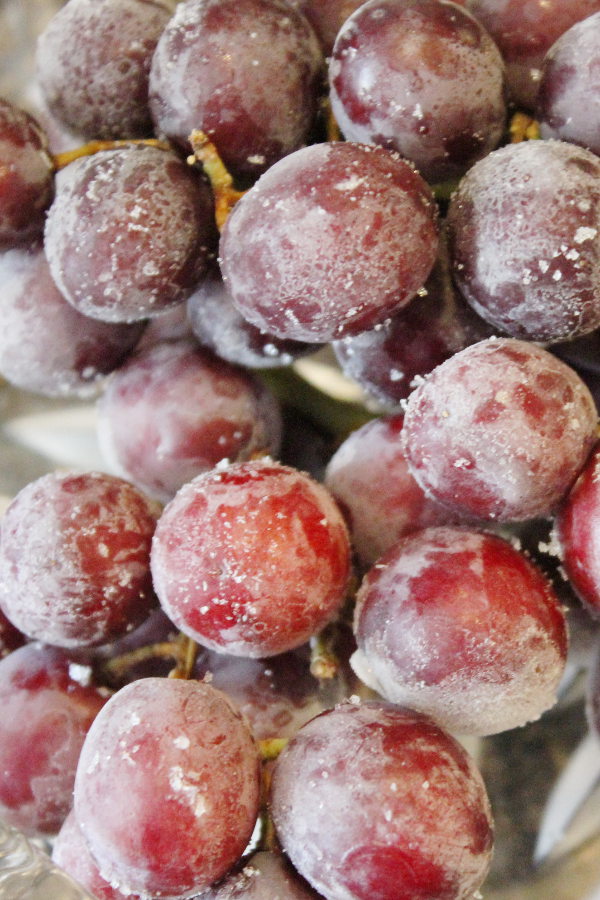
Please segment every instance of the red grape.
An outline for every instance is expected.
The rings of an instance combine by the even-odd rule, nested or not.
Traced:
[[[328,491],[308,476],[269,459],[218,467],[183,486],[161,515],[153,542],[151,564],[155,590],[167,615],[183,631],[206,647],[240,656],[263,657],[274,655],[301,645],[334,617],[344,602],[349,573],[349,540],[343,518]]]
[[[8,507],[0,524],[0,604],[12,623],[30,637],[63,647],[91,646],[106,643],[140,623],[155,603],[149,568],[150,550],[156,511],[133,486],[114,476],[98,473],[57,473],[48,474],[25,486]]]
[[[76,767],[84,738],[93,720],[106,701],[106,694],[80,680],[84,670],[70,661],[62,650],[32,643],[16,650],[0,661],[0,702],[2,709],[2,722],[0,728],[0,814],[6,821],[30,834],[55,834],[71,808]]]
[[[209,187],[188,165],[173,152],[146,145],[131,145],[98,153],[77,160],[61,171],[55,199],[48,214],[45,233],[45,246],[52,275],[62,293],[80,312],[107,321],[134,321],[157,315],[184,300],[205,272],[216,238],[213,197]]]
[[[405,304],[421,289],[434,263],[438,246],[436,210],[429,188],[408,162],[382,148],[342,142],[313,145],[298,151],[271,167],[235,206],[222,232],[220,250],[224,279],[236,307],[253,324],[280,337],[311,342],[324,342],[371,328]]]
[[[178,4],[174,16],[163,32],[153,58],[150,81],[150,105],[157,130],[187,149],[192,130],[200,129],[211,139],[228,169],[236,175],[258,175],[276,161],[304,144],[316,115],[323,63],[318,42],[306,19],[281,0],[187,0]]]
[[[274,453],[280,448],[281,422],[279,406],[274,396],[251,374],[222,360],[190,341],[160,343],[146,348],[133,356],[114,374],[98,403],[98,420],[100,444],[105,456],[115,471],[161,501],[168,501],[183,484],[225,459],[241,462],[257,453]]]
[[[483,157],[499,144],[503,134],[506,115],[504,96],[504,66],[498,48],[477,20],[454,4],[432,0],[371,0],[350,16],[336,38],[329,69],[332,110],[346,139],[382,145],[413,161],[427,181],[439,182],[460,176],[478,159]]]
[[[487,874],[492,851],[492,825],[489,804],[480,774],[464,749],[430,719],[413,711],[379,701],[362,704],[344,704],[315,718],[298,733],[277,760],[272,781],[271,810],[280,841],[296,868],[324,897],[348,900],[462,900],[473,895]]]
[[[314,28],[319,39],[324,53],[330,56],[337,34],[347,18],[361,5],[364,0],[286,0],[290,5],[300,10],[306,17]]]
[[[504,338],[491,338],[464,349],[440,365],[408,398],[403,433],[406,456],[413,475],[424,490],[456,513],[478,519],[519,520],[552,514],[581,470],[595,441],[598,414],[590,392],[576,372],[544,349],[527,342]]]
[[[405,704],[425,712],[451,731],[466,734],[491,734],[526,724],[538,717],[556,702],[556,689],[564,669],[567,650],[567,637],[564,613],[544,574],[506,541],[494,535],[446,527],[434,527],[406,536],[395,544],[366,575],[357,597],[355,632],[359,649],[353,660],[358,676],[390,701]]]
[[[103,878],[124,893],[139,893],[156,897],[190,896],[222,877],[237,862],[248,842],[258,814],[259,788],[259,757],[249,730],[223,694],[203,682],[148,677],[129,684],[113,696],[93,723],[82,748],[75,781],[74,804],[76,819]]]

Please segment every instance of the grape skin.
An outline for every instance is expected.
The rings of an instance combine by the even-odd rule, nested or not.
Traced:
[[[252,324],[279,337],[311,342],[325,342],[371,328],[411,300],[427,278],[436,259],[438,247],[437,214],[431,192],[417,172],[398,155],[382,149],[349,142],[317,144],[299,150],[272,166],[234,207],[220,238],[220,261],[225,283],[237,308]]]
[[[55,199],[48,213],[45,231],[45,248],[52,276],[66,299],[82,313],[108,322],[132,322],[158,315],[184,300],[206,272],[216,241],[213,198],[210,189],[197,173],[173,152],[146,145],[133,145],[123,148],[103,151],[73,162],[60,173]]]
[[[106,701],[106,694],[95,687],[78,681],[77,669],[62,650],[31,642],[0,660],[0,700],[2,707],[2,722],[0,728],[0,814],[4,820],[31,835],[51,835],[57,833],[70,809],[76,768],[85,736],[93,720]]]
[[[349,576],[350,548],[346,525],[334,501],[324,488],[308,476],[268,459],[218,467],[183,486],[161,515],[153,541],[151,564],[154,586],[162,607],[172,621],[184,632],[208,648],[241,656],[268,657],[302,645],[334,617],[344,601]]]
[[[0,603],[9,620],[29,637],[62,647],[92,646],[106,643],[129,630],[144,619],[155,603],[149,567],[151,541],[155,526],[157,510],[131,485],[119,478],[101,473],[72,473],[56,472],[47,474],[25,486],[12,501],[0,524]]]
[[[403,430],[403,444],[410,470],[424,491],[455,513],[478,520],[515,521],[552,515],[582,468],[596,439],[597,410],[588,388],[574,370],[535,344],[506,338],[491,338],[464,349],[436,368],[408,399]]]
[[[258,814],[259,790],[259,755],[248,728],[223,694],[203,682],[145,677],[121,689],[108,702],[91,727],[81,752],[75,781],[74,806],[77,822],[104,879],[124,893],[138,893],[155,897],[192,896],[224,876],[241,855],[248,842]]]
[[[567,652],[567,635],[564,613],[546,578],[527,558],[498,536],[462,529],[435,526],[409,535],[396,542],[367,574],[358,593],[355,614],[355,633],[359,649],[351,661],[357,673],[368,685],[392,702],[408,705],[429,715],[453,733],[482,735],[498,733],[531,722],[556,703],[556,689],[563,673]]]
[[[151,136],[153,126],[148,103],[148,83],[150,67],[156,44],[172,13],[172,3],[159,0],[69,0],[53,17],[39,38],[36,51],[37,77],[43,99],[50,112],[64,125],[87,139],[124,139]]]
[[[412,160],[424,178],[431,182],[440,182],[459,177],[478,159],[482,158],[499,144],[505,127],[504,69],[500,52],[484,28],[465,10],[438,0],[370,0],[368,5],[360,7],[343,25],[336,39],[329,67],[330,98],[333,112],[344,136],[349,140],[381,145],[397,151],[405,158]]]
[[[163,502],[169,501],[181,486],[202,472],[210,470],[222,460],[239,461],[250,458],[256,453],[276,453],[280,447],[282,425],[279,406],[274,396],[250,373],[221,360],[191,340],[158,343],[135,354],[114,374],[97,404],[99,442],[105,458],[113,470],[151,496]]]
[[[326,897],[347,900],[462,900],[472,896],[488,872],[492,845],[492,825],[489,804],[481,777],[463,748],[431,720],[413,711],[379,701],[361,704],[345,703],[319,716],[303,727],[278,758],[273,774],[270,805],[274,823],[283,848],[301,874]]]

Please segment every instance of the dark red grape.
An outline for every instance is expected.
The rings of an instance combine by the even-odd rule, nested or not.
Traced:
[[[48,214],[45,233],[45,246],[52,275],[62,293],[80,312],[107,321],[117,322],[134,321],[160,314],[185,299],[206,271],[216,239],[212,191],[194,170],[172,152],[147,145],[131,145],[78,159],[62,170],[55,198]]]
[[[280,158],[304,145],[315,117],[321,85],[323,60],[317,40],[306,19],[281,0],[188,0],[178,5],[174,16],[160,39],[153,59],[150,82],[150,104],[157,131],[187,148],[192,131],[200,128],[214,143],[226,167],[235,174],[258,175]]]
[[[307,475],[267,459],[216,468],[183,486],[161,515],[152,547],[152,570],[154,586],[166,614],[183,631],[206,647],[240,656],[267,657],[300,646],[329,622],[341,608],[348,584],[350,547],[346,527],[338,508],[326,489]]]
[[[544,59],[535,110],[542,138],[547,139],[554,138],[580,145],[600,155],[600,113],[594,99],[600,90],[600,11],[572,26],[552,45]]]
[[[486,735],[504,731],[536,719],[556,702],[556,690],[564,670],[567,652],[567,634],[564,612],[545,575],[507,541],[494,535],[438,526],[408,535],[396,543],[367,574],[356,597],[355,632],[359,649],[352,662],[359,676],[388,700],[421,710],[454,733]]]
[[[188,299],[187,308],[192,331],[201,344],[208,347],[224,360],[250,368],[270,368],[290,365],[294,360],[315,350],[318,345],[278,338],[263,331],[248,322],[235,307],[218,271],[213,270],[201,283]]]
[[[40,237],[43,233],[46,211],[53,197],[53,164],[48,152],[46,136],[37,122],[29,113],[0,97],[0,247],[8,247]]]
[[[281,420],[278,402],[262,383],[251,374],[222,360],[190,341],[160,343],[146,348],[133,356],[112,377],[98,403],[98,424],[100,445],[113,470],[159,500],[167,502],[182,485],[200,473],[211,469],[222,460],[243,461],[258,453],[277,453],[281,437]]]
[[[481,24],[465,10],[440,0],[371,0],[350,16],[336,38],[329,69],[332,111],[346,139],[384,146],[413,161],[424,178],[431,182],[439,182],[458,177],[498,145],[503,135],[506,116],[504,96],[504,67],[499,50]]]
[[[600,540],[600,448],[596,446],[575,484],[559,510],[556,520],[556,535],[559,545],[562,564],[571,584],[590,613],[596,618],[600,618],[600,573],[598,547]]]
[[[410,473],[400,437],[404,417],[399,414],[388,418],[375,419],[355,431],[342,443],[329,462],[324,481],[342,509],[348,524],[354,551],[363,566],[370,566],[398,539],[411,532],[428,526],[446,524],[456,519],[448,510],[428,498]]]
[[[434,263],[438,246],[436,210],[429,188],[408,162],[382,148],[342,142],[311,145],[276,163],[235,206],[222,231],[220,253],[225,282],[239,311],[254,325],[279,337],[311,342],[325,342],[371,328],[410,301],[424,283]]]
[[[462,181],[451,202],[448,214],[449,243],[454,276],[461,291],[477,313],[493,325],[515,337],[544,342],[560,341],[590,332],[600,325],[600,243],[597,239],[600,227],[600,160],[589,151],[561,141],[526,141],[501,148],[474,165]]]
[[[305,880],[298,875],[283,855],[274,851],[260,851],[254,854],[220,884],[215,886],[204,894],[197,900],[262,900],[318,900],[322,896],[317,894]]]
[[[583,467],[596,438],[597,411],[590,392],[575,371],[539,346],[513,339],[493,338],[470,346],[440,365],[408,398],[403,433],[406,456],[413,475],[425,491],[457,513],[481,519],[520,520],[552,514]]]
[[[290,5],[300,10],[311,23],[320,42],[324,53],[329,56],[333,48],[335,39],[341,27],[349,16],[361,5],[364,0],[286,0]]]
[[[119,478],[99,473],[57,473],[43,476],[22,489],[8,507],[0,524],[0,604],[12,623],[30,637],[63,647],[90,646],[104,644],[131,629],[145,618],[155,602],[149,570],[150,545],[155,525],[156,511],[139,491]]]
[[[279,839],[296,868],[324,897],[348,900],[457,900],[473,896],[488,872],[492,849],[492,825],[489,803],[481,776],[465,750],[429,718],[410,710],[380,701],[362,704],[346,703],[313,719],[296,736],[279,757],[272,778],[271,810]]]
[[[133,138],[149,136],[152,132],[152,123],[148,103],[148,83],[150,67],[156,44],[173,11],[172,3],[167,0],[69,0],[53,17],[39,38],[37,48],[37,79],[45,102],[50,112],[69,128],[89,139]]]
[[[2,723],[0,729],[0,815],[6,821],[30,834],[55,834],[71,808],[75,772],[84,738],[94,718],[106,701],[106,693],[85,682],[86,670],[70,661],[62,650],[32,643],[18,649],[0,661],[0,701],[2,709]]]
[[[51,276],[42,245],[26,248],[15,248],[0,254],[0,312],[4,325],[0,335],[0,373],[13,385],[38,394],[53,397],[88,397],[98,393],[105,376],[122,363],[138,342],[145,327],[143,323],[107,323],[84,316],[71,306],[60,293]]]
[[[486,28],[501,50],[506,66],[507,87],[512,98],[519,106],[533,110],[539,84],[543,59],[550,46],[573,24],[600,10],[600,0],[467,0],[467,7]]]
[[[223,877],[243,853],[254,827],[258,811],[259,793],[259,755],[247,726],[223,694],[203,682],[148,677],[129,684],[113,696],[96,719],[83,745],[76,776],[74,798],[75,817],[103,878],[124,893],[138,893],[155,897],[191,896]]]

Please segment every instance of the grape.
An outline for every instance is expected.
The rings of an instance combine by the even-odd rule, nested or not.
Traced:
[[[362,566],[370,566],[398,539],[408,533],[431,525],[444,524],[452,521],[452,515],[443,507],[428,498],[411,475],[405,457],[400,437],[404,415],[398,414],[390,417],[374,419],[352,433],[339,447],[328,463],[324,481],[343,511],[350,531],[353,548]]]
[[[0,814],[4,820],[30,834],[54,834],[59,830],[71,806],[76,767],[84,738],[93,720],[106,701],[106,694],[82,680],[85,671],[71,662],[62,650],[33,643],[17,649],[0,661],[0,700],[2,707],[2,723],[0,727]]]
[[[559,545],[562,564],[572,586],[588,611],[596,618],[600,618],[600,569],[598,563],[598,550],[600,514],[600,489],[597,482],[600,477],[600,447],[596,446],[572,489],[561,506],[555,522],[557,540]]]
[[[545,576],[509,543],[495,535],[448,527],[434,527],[406,536],[391,547],[365,577],[356,599],[355,632],[359,649],[352,661],[359,677],[388,700],[407,705],[428,714],[454,733],[486,735],[504,731],[536,719],[555,703],[557,687],[563,672],[567,653],[567,635],[564,613]]]
[[[536,116],[539,121],[541,137],[547,139],[554,138],[577,144],[592,150],[596,154],[600,153],[600,141],[598,137],[600,119],[597,105],[594,101],[600,88],[600,79],[597,74],[600,63],[600,11],[570,27],[552,46],[544,59],[540,84],[536,102]]]
[[[457,900],[473,896],[488,871],[492,845],[492,826],[489,804],[481,777],[464,749],[430,719],[413,711],[379,701],[361,704],[346,703],[315,718],[300,731],[279,757],[272,779],[271,808],[279,839],[296,868],[324,897],[348,900]]]
[[[212,140],[228,170],[237,175],[254,176],[264,171],[277,160],[304,144],[316,115],[323,61],[318,42],[306,19],[281,0],[188,0],[178,5],[175,14],[160,38],[153,60],[150,79],[150,106],[157,130],[185,148],[189,147],[189,138],[193,130],[200,129]]]
[[[409,395],[420,377],[425,376],[439,364],[459,350],[492,334],[492,328],[474,312],[454,288],[446,260],[440,256],[423,289],[411,303],[396,313],[387,321],[371,330],[332,342],[334,353],[344,373],[358,384],[368,396],[387,409],[396,410]]]
[[[222,232],[220,250],[222,272],[235,305],[251,323],[280,337],[312,342],[324,342],[372,328],[410,300],[423,285],[435,261],[438,245],[436,209],[427,185],[408,163],[390,151],[349,142],[319,144],[304,148],[276,163],[236,205]]]
[[[54,193],[53,164],[48,152],[46,136],[37,122],[30,114],[0,97],[0,247],[8,247],[40,237],[43,232],[46,209],[50,204]]]
[[[349,575],[349,541],[342,515],[327,491],[308,476],[268,459],[219,467],[183,486],[161,515],[153,541],[151,565],[155,590],[167,615],[184,632],[206,647],[236,655],[254,657],[272,656],[301,645],[334,617],[344,601]]]
[[[69,128],[89,139],[134,138],[152,134],[152,123],[148,103],[148,83],[151,61],[158,40],[172,13],[172,3],[161,0],[69,0],[53,17],[39,38],[37,48],[37,78],[45,103],[52,114]]]
[[[506,64],[506,77],[509,93],[515,103],[529,110],[534,108],[544,56],[552,44],[573,24],[600,10],[600,0],[468,0],[467,7],[484,26],[500,48]]]
[[[440,365],[408,398],[403,431],[404,447],[410,471],[424,490],[457,514],[482,520],[515,521],[552,514],[575,480],[595,442],[597,412],[590,392],[575,371],[542,348],[527,342],[504,338],[491,338],[464,349]]]
[[[80,314],[60,294],[51,276],[42,246],[36,245],[26,248],[15,248],[0,254],[0,309],[4,325],[0,335],[0,373],[12,384],[29,391],[51,397],[88,397],[97,394],[105,376],[122,363],[142,336],[144,323],[118,324],[101,322]]]
[[[149,570],[150,546],[157,512],[133,486],[116,477],[99,473],[56,473],[43,476],[25,486],[8,507],[0,524],[0,603],[4,612],[13,624],[29,637],[62,647],[92,646],[107,643],[143,620],[155,602]]]
[[[222,460],[239,461],[250,458],[255,454],[277,452],[281,436],[281,421],[278,403],[270,392],[249,373],[222,360],[190,341],[162,342],[146,348],[133,356],[114,374],[98,403],[98,423],[100,446],[112,469],[150,495],[165,502],[171,499],[182,485],[200,473],[210,469]]]
[[[300,900],[318,900],[319,896],[293,869],[282,854],[271,851],[260,851],[252,855],[239,870],[232,873],[219,885],[206,892],[199,900],[237,900],[243,898],[247,900]]]
[[[52,853],[52,860],[70,875],[80,884],[94,895],[97,900],[139,900],[139,894],[125,894],[114,888],[101,876],[78,825],[73,811],[71,811],[65,820],[53,844]]]
[[[145,678],[124,687],[110,699],[91,727],[82,749],[76,775],[74,798],[75,817],[103,878],[124,893],[140,893],[154,897],[191,896],[225,875],[244,851],[257,819],[259,794],[259,757],[249,730],[224,695],[207,684],[176,679]]]
[[[312,25],[319,39],[324,53],[330,56],[337,34],[347,18],[361,5],[364,0],[288,0],[289,4],[302,12]]]
[[[525,141],[496,150],[474,166],[462,181],[450,205],[448,216],[449,242],[454,274],[459,288],[476,312],[494,326],[517,338],[547,342],[560,341],[590,332],[600,325],[600,279],[598,230],[600,226],[600,160],[589,151],[561,141]]]
[[[469,13],[453,4],[431,0],[372,0],[352,14],[342,27],[336,39],[329,67],[330,91],[332,110],[345,137],[350,140],[382,145],[413,161],[425,179],[431,182],[440,182],[459,177],[477,160],[483,157],[499,144],[503,134],[506,115],[504,96],[504,69],[500,52],[486,31]]]
[[[160,314],[185,299],[205,272],[216,238],[212,193],[206,183],[175,153],[147,145],[133,145],[101,152],[75,161],[64,169],[46,222],[45,245],[52,276],[66,299],[82,313],[110,322],[134,321]]]
[[[210,272],[188,299],[187,309],[192,331],[201,344],[213,350],[218,356],[232,363],[252,368],[270,368],[290,365],[294,360],[315,350],[318,345],[289,340],[282,340],[253,326],[236,309],[217,269]]]

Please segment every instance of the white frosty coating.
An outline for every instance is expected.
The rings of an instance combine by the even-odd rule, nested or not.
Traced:
[[[256,326],[281,337],[310,342],[328,341],[375,324],[411,299],[426,280],[437,255],[438,241],[434,210],[424,181],[397,155],[360,145],[339,143],[308,146],[274,164],[236,205],[223,230],[220,249],[226,286],[240,312]],[[319,172],[319,184],[309,188],[313,172]],[[369,326],[362,325],[365,314],[369,316]],[[354,186],[340,191],[339,184]]]
[[[467,900],[484,879],[491,859],[491,843],[482,838],[482,831],[491,821],[490,809],[481,778],[470,758],[446,736],[439,740],[418,730],[403,740],[398,732],[387,738],[370,724],[378,721],[377,703],[357,707],[347,703],[305,725],[279,758],[272,785],[272,812],[277,831],[294,865],[323,896],[344,900],[355,900],[357,894],[344,883],[349,871],[359,884],[365,863],[355,857],[364,849],[376,847],[405,852],[407,869],[410,873],[410,850],[422,851],[423,858],[440,867],[456,885],[456,899]],[[392,708],[387,723],[407,713]]]
[[[483,518],[516,520],[548,515],[570,486],[593,444],[598,413],[589,390],[573,370],[541,348],[526,342],[500,338],[478,342],[440,365],[410,396],[406,409],[403,437],[411,471],[424,490],[453,509]],[[540,412],[539,418],[531,415],[530,406]],[[469,460],[469,465],[456,465],[456,461]],[[526,399],[528,390],[536,400]],[[518,353],[520,362],[511,356]]]
[[[429,181],[442,181],[463,173],[470,164],[497,146],[503,133],[505,117],[503,61],[497,47],[481,26],[463,9],[452,11],[453,29],[449,24],[438,43],[425,24],[428,16],[410,8],[402,14],[391,14],[384,0],[378,9],[354,13],[343,26],[338,36],[329,68],[329,77],[332,111],[346,139],[391,146],[413,162]],[[468,130],[474,141],[469,158],[456,163],[450,159],[445,145],[456,139],[468,140]],[[381,13],[381,24],[370,38],[361,33],[361,20]],[[351,102],[355,99],[369,111],[368,121],[353,119]]]
[[[247,728],[224,695],[203,682],[158,678],[138,680],[117,692],[103,709],[104,715],[95,719],[81,754],[75,785],[75,815],[104,878],[123,892],[154,896],[188,896],[223,876],[241,854],[253,830],[259,805],[258,753]],[[145,850],[138,837],[147,828],[163,830],[157,847]]]
[[[529,141],[496,150],[474,166],[462,182],[451,203],[448,219],[457,281],[462,292],[476,311],[490,323],[514,336],[545,342],[562,340],[591,331],[600,325],[600,244],[597,238],[600,222],[599,162],[595,155],[579,147],[557,141]]]

